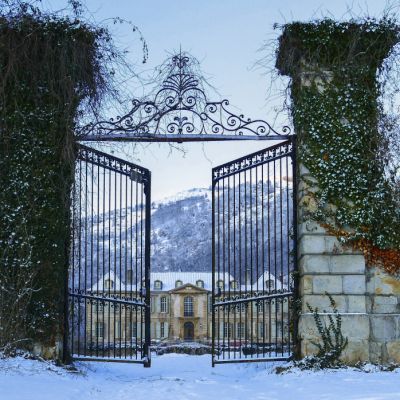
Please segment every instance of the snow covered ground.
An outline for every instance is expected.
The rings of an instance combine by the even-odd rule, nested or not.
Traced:
[[[288,400],[345,400],[385,400],[400,399],[400,369],[393,372],[372,372],[368,373],[351,370],[344,370],[325,372],[298,372],[281,375],[272,374],[272,364],[239,364],[219,365],[211,369],[209,356],[194,356],[170,354],[152,358],[153,367],[147,370],[140,365],[116,363],[76,363],[79,372],[68,372],[51,364],[19,358],[8,360],[0,360],[0,400],[43,400],[86,399],[123,400],[127,399],[150,400],[189,400],[193,399],[222,400],[226,399],[261,400],[283,399]]]

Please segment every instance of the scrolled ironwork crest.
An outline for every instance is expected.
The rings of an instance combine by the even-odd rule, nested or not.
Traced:
[[[185,53],[180,52],[171,58],[169,64],[169,72],[152,100],[144,99],[133,99],[131,109],[127,114],[106,120],[102,120],[86,125],[80,133],[84,140],[174,140],[180,141],[207,140],[222,140],[240,136],[244,138],[285,139],[291,134],[291,130],[288,126],[284,126],[281,133],[277,131],[266,120],[246,118],[243,114],[235,114],[229,107],[229,101],[225,99],[221,101],[209,101],[201,82],[201,78],[191,71],[191,58]]]

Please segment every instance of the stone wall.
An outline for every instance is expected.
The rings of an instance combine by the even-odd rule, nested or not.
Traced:
[[[309,196],[310,186],[304,182],[313,180],[305,167],[300,166],[298,198],[299,226],[298,230],[300,287],[302,306],[299,322],[299,334],[301,357],[316,353],[316,347],[311,343],[319,340],[318,332],[312,315],[307,308],[307,303],[321,310],[320,315],[325,316],[332,311],[329,304],[329,299],[324,293],[331,294],[342,317],[342,334],[350,340],[343,356],[343,361],[350,364],[362,361],[378,363],[400,363],[400,281],[386,274],[380,269],[366,267],[363,254],[342,246],[336,238],[326,233],[324,228],[312,221],[302,222],[304,218],[312,209],[313,205]]]

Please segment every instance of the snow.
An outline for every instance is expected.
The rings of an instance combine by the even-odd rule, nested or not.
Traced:
[[[69,372],[52,364],[19,358],[0,361],[0,398],[6,400],[76,400],[80,399],[107,400],[143,399],[150,400],[184,400],[199,399],[234,400],[238,399],[271,400],[275,399],[318,400],[387,400],[400,399],[399,370],[392,372],[377,372],[372,366],[369,373],[348,369],[324,372],[304,372],[298,371],[281,375],[273,374],[273,367],[279,363],[266,364],[258,363],[218,365],[211,369],[210,355],[196,356],[169,354],[152,358],[152,367],[147,369],[135,364],[82,362],[76,363],[79,372]]]

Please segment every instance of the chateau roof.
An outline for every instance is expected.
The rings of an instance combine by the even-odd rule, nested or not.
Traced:
[[[150,274],[151,284],[151,290],[160,291],[154,288],[154,281],[162,281],[162,291],[168,291],[176,288],[176,282],[181,281],[183,285],[190,284],[197,286],[197,281],[203,281],[205,290],[212,290],[212,272],[153,272]],[[248,284],[241,284],[241,291],[257,291],[267,289],[265,282],[270,281],[274,289],[279,290],[287,288],[279,279],[276,279],[274,275],[267,272],[264,272],[252,285]],[[115,291],[134,291],[136,286],[127,285],[122,281],[119,278],[115,273],[111,271],[100,278],[98,282],[90,289],[93,291],[101,291],[106,290],[103,285],[105,281],[109,279],[114,281]],[[228,273],[221,273],[216,277],[216,281],[221,280],[225,283],[225,291],[229,290],[230,282],[235,281],[232,275]]]

